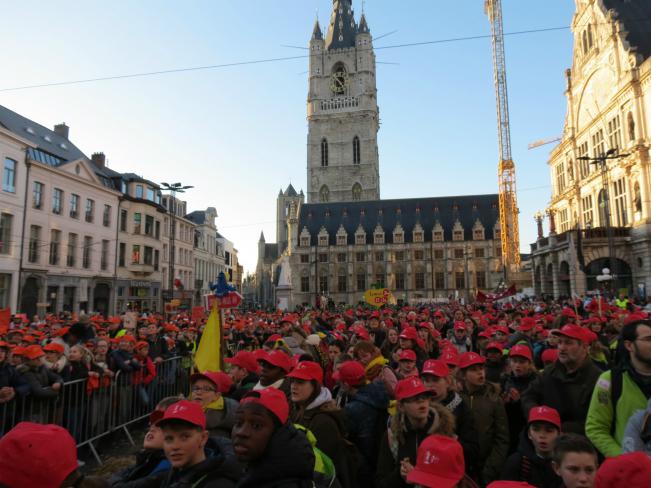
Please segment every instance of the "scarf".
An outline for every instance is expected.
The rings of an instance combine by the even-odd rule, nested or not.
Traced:
[[[388,364],[388,360],[379,354],[375,359],[374,359],[366,366],[365,370],[366,380],[370,381],[374,380],[380,373],[383,368]]]

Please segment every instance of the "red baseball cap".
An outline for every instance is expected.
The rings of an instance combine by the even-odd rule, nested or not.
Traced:
[[[414,351],[410,349],[403,349],[398,357],[398,361],[416,361],[417,357]]]
[[[519,325],[518,330],[524,332],[529,331],[536,327],[536,320],[530,317],[525,317],[523,318],[522,318]]]
[[[162,418],[155,424],[162,427],[166,423],[172,420],[180,420],[205,429],[206,427],[206,417],[200,404],[186,400],[182,400],[173,404],[166,409]]]
[[[587,344],[590,342],[590,339],[586,333],[586,329],[576,324],[567,324],[559,330],[554,330],[552,333],[555,335],[561,335],[572,339],[579,340]]]
[[[255,357],[252,352],[246,351],[240,351],[232,358],[228,358],[224,359],[225,363],[234,365],[246,370],[250,373],[255,373],[257,374],[259,370],[259,366]]]
[[[498,332],[499,332],[509,336],[510,332],[508,328],[504,326],[497,326],[493,327],[493,334],[497,333]]]
[[[511,348],[509,353],[509,357],[522,357],[531,361],[533,360],[531,349],[527,346],[523,344],[517,344]]]
[[[453,438],[441,435],[431,435],[424,439],[418,447],[416,467],[407,475],[407,483],[433,488],[454,488],[465,475],[465,465],[463,449],[460,443]]]
[[[405,339],[416,340],[418,337],[417,330],[413,327],[409,326],[404,328],[404,330],[400,333],[399,338]]]
[[[315,380],[319,385],[322,385],[323,379],[323,369],[318,363],[310,361],[301,361],[286,377],[309,381]]]
[[[190,380],[191,384],[195,382],[200,379],[203,379],[208,381],[215,385],[217,391],[222,394],[226,393],[231,389],[233,382],[232,378],[227,374],[223,372],[217,372],[207,371],[203,373],[198,373],[191,375]]]
[[[466,330],[466,326],[465,322],[458,321],[454,323],[454,330]]]
[[[561,420],[560,415],[556,409],[550,407],[544,406],[538,406],[540,407],[535,407],[530,410],[528,418],[528,424],[535,422],[546,422],[552,424],[560,430],[561,428]]]
[[[461,369],[465,369],[472,366],[480,364],[482,365],[486,362],[485,358],[476,353],[472,352],[467,352],[459,355],[459,362],[458,367]]]
[[[10,347],[9,343],[8,343],[4,341],[0,340],[0,348],[9,349]]]
[[[285,372],[289,372],[291,370],[292,366],[291,358],[287,354],[279,350],[271,351],[264,356],[258,358],[258,362],[263,361],[268,363],[273,366],[277,367],[284,370]]]
[[[40,346],[36,345],[32,345],[25,347],[23,355],[28,359],[31,360],[37,359],[44,356],[45,354]]]
[[[551,349],[551,348],[543,351],[541,355],[541,360],[545,363],[550,363],[555,362],[558,358],[559,353],[558,349]]]
[[[149,347],[149,343],[145,341],[141,341],[137,342],[135,347],[137,351],[138,350],[141,349],[144,347]]]
[[[450,370],[448,366],[444,360],[436,360],[430,359],[425,362],[422,369],[421,375],[431,375],[439,377],[446,377],[450,375]]]
[[[0,483],[11,488],[33,487],[46,488],[59,488],[67,477],[78,468],[76,442],[67,430],[59,426],[51,424],[44,425],[28,422],[20,422],[0,439]]]
[[[263,406],[275,415],[283,425],[287,422],[289,415],[289,407],[287,399],[284,393],[276,388],[271,387],[262,390],[250,391],[245,394],[239,404],[255,403]]]
[[[486,350],[493,349],[499,350],[501,354],[502,351],[503,353],[504,348],[503,347],[500,343],[496,342],[491,342],[486,346]]]
[[[615,487],[638,488],[645,488],[649,486],[649,475],[651,472],[651,457],[647,454],[643,452],[633,452],[609,458],[602,464],[597,473],[595,480],[595,488],[610,488]]]
[[[265,344],[272,343],[270,342],[275,342],[278,340],[282,339],[282,336],[279,334],[272,334],[265,342]],[[245,351],[240,351],[243,352]]]
[[[423,394],[429,394],[430,392],[426,388],[420,378],[416,376],[413,376],[399,381],[396,386],[395,391],[395,398],[399,401],[417,396]]]
[[[59,354],[63,354],[65,352],[65,348],[62,344],[54,342],[52,342],[43,347],[43,351],[46,352],[55,352]]]
[[[333,375],[333,379],[349,386],[357,386],[363,383],[365,378],[365,368],[359,361],[346,361],[341,364],[338,369]]]
[[[443,350],[441,355],[441,359],[449,366],[457,367],[459,363],[459,355],[457,349],[453,347]]]

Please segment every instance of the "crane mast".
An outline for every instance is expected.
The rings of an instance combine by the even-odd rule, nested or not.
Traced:
[[[520,265],[519,234],[518,216],[519,212],[517,201],[515,164],[512,160],[506,70],[503,24],[501,0],[485,0],[485,10],[491,24],[495,91],[496,89],[499,152],[500,156],[498,168],[500,226],[502,249],[502,260],[505,270],[518,270]]]

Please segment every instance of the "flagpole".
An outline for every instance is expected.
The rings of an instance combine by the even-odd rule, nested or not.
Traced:
[[[220,355],[219,359],[220,363],[220,371],[224,371],[224,350],[225,344],[224,337],[225,325],[224,318],[223,309],[219,307],[217,299],[215,303],[216,308],[217,307],[220,319],[220,338],[219,336],[220,344],[220,350],[219,348]]]

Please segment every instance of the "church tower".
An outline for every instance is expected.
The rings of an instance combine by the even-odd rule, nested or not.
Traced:
[[[358,200],[376,200],[380,199],[379,160],[377,142],[377,135],[379,128],[379,109],[377,103],[376,66],[371,34],[363,13],[357,26],[352,7],[352,0],[333,0],[333,11],[325,40],[317,19],[309,45],[310,56],[307,116],[309,126],[307,156],[307,171],[308,203],[353,201]]]

